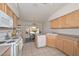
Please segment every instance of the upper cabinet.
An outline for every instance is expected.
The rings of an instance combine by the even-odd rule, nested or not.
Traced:
[[[51,27],[54,28],[59,28],[59,20],[54,19],[56,20],[51,21]]]
[[[0,10],[4,12],[5,12],[5,4],[4,3],[0,3]]]
[[[66,19],[67,27],[76,28],[78,28],[79,26],[79,10],[76,11],[71,13],[67,15],[66,14]]]
[[[66,24],[66,18],[67,17],[63,16],[61,17],[60,17],[56,19],[51,21],[51,28],[65,28]]]
[[[2,24],[2,25],[0,25],[0,27],[4,27],[3,25],[5,25],[5,27],[11,27],[11,26],[14,28],[18,25],[16,23],[17,22],[17,17],[14,12],[11,9],[6,3],[0,3],[0,11],[2,11],[3,13],[6,14],[7,16],[5,16],[5,17],[3,16],[5,18],[5,20],[4,19],[1,19],[0,21],[3,21],[3,22],[0,22],[0,24]],[[7,21],[6,18],[8,16]],[[10,19],[8,20],[8,18]],[[8,24],[7,26],[6,24]],[[9,26],[8,26],[9,25]]]
[[[79,26],[79,10],[75,11],[66,15],[60,17],[56,19],[51,21],[51,28],[78,28]]]
[[[60,17],[59,17],[58,21],[59,19],[59,28],[63,28],[61,27],[65,28],[67,24],[66,23],[66,17],[64,16]]]
[[[5,5],[5,12],[7,15],[12,17],[13,16],[13,12],[12,11],[8,6],[9,5]]]

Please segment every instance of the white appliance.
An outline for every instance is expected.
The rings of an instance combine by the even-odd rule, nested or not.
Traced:
[[[7,45],[11,46],[11,51],[10,55],[13,56],[18,56],[22,54],[23,43],[23,39],[20,37],[17,39],[11,39],[6,41],[5,43],[1,44],[0,45],[1,46],[9,46]],[[11,41],[15,41],[14,42],[8,43],[6,43]]]
[[[44,35],[40,35],[36,37],[38,38],[37,39],[36,42],[37,40],[36,44],[37,42],[37,47],[40,48],[41,47],[45,47],[46,45],[46,36]]]
[[[13,28],[13,21],[12,17],[9,16],[0,10],[0,27],[4,27]]]
[[[11,44],[12,45],[11,48],[11,56],[17,56],[22,54],[23,43],[23,39],[21,37],[18,39],[14,39],[17,40],[15,43]]]

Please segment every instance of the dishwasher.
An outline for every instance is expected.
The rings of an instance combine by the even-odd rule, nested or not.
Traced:
[[[37,36],[37,40],[36,41],[38,49],[39,48],[47,46],[46,45],[46,36],[44,35],[41,35]]]

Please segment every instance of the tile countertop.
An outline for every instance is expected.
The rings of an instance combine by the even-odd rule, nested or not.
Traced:
[[[10,48],[10,45],[5,45],[7,46],[0,46],[0,56],[2,56],[7,50],[8,49]]]
[[[45,35],[50,35],[57,36],[59,34],[53,33],[48,33]]]
[[[79,41],[79,35],[75,35],[67,34],[59,33],[53,32],[51,33],[47,33],[47,35],[54,35],[54,34],[59,37],[63,37],[64,38],[65,37],[66,39],[66,37],[71,39],[74,40],[75,40]]]
[[[65,37],[66,38],[67,37],[73,39],[71,40],[75,40],[79,41],[79,35],[73,35],[69,34],[57,33],[53,32],[53,33],[58,34],[59,37]]]

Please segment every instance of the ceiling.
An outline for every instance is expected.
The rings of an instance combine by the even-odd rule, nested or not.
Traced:
[[[26,21],[31,21],[36,22],[34,21],[39,22],[43,22],[47,21],[50,16],[58,10],[68,4],[64,3],[20,3],[17,5],[19,5],[20,19]]]

